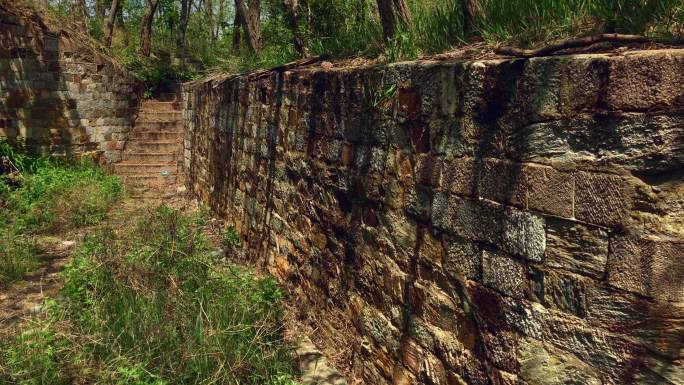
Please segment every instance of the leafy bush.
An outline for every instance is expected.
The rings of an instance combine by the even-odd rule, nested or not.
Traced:
[[[120,234],[112,229],[105,229],[85,241],[75,259],[64,271],[63,302],[49,304],[48,319],[36,325],[0,349],[11,364],[0,373],[0,382],[22,383],[32,378],[44,378],[43,384],[82,383],[109,384],[197,384],[216,383],[239,384],[292,384],[289,348],[282,342],[281,331],[283,311],[280,302],[282,294],[273,279],[256,276],[242,268],[221,266],[217,264],[203,235],[204,216],[188,215],[166,207],[159,207],[144,214],[131,229]],[[40,331],[50,338],[33,339],[39,348],[27,351],[26,336],[38,336]]]
[[[6,194],[4,203],[7,214],[2,222],[7,226],[11,226],[17,234],[37,231],[41,232],[95,224],[101,220],[109,209],[123,194],[122,186],[116,177],[108,176],[101,169],[86,161],[70,162],[49,161],[44,163],[32,174],[25,174],[20,182],[20,186]]]
[[[196,79],[199,74],[185,67],[170,65],[167,61],[155,58],[146,58],[136,55],[135,52],[128,52],[123,58],[123,64],[132,71],[136,73],[140,79],[146,83],[145,98],[151,98],[156,96],[157,92],[174,83],[184,82]]]

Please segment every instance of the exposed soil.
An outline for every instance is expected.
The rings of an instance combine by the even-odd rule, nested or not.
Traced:
[[[9,325],[27,318],[40,312],[41,307],[47,298],[55,298],[61,286],[61,281],[58,274],[68,262],[70,252],[75,244],[70,241],[56,243],[50,252],[43,256],[43,265],[36,271],[30,274],[22,281],[11,286],[0,294],[0,332]]]

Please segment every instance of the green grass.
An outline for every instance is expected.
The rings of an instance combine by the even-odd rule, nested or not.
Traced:
[[[199,214],[188,215],[164,206],[144,213],[137,222],[119,231],[106,228],[85,240],[75,259],[64,270],[63,301],[49,303],[47,319],[36,322],[0,347],[0,384],[125,384],[146,385],[177,384],[253,384],[292,385],[291,351],[281,338],[283,310],[281,305],[282,293],[272,278],[256,276],[246,269],[218,264],[202,232],[206,216]],[[223,239],[234,245],[236,236],[231,230]]]
[[[109,210],[122,197],[122,186],[117,178],[105,174],[101,169],[87,161],[76,161],[70,162],[31,156],[10,146],[6,142],[0,141],[0,158],[10,161],[20,172],[0,177],[0,286],[16,281],[39,266],[41,250],[36,239],[42,235],[59,234],[68,230],[96,224],[101,221]]]

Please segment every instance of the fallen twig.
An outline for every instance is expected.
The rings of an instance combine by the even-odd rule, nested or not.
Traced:
[[[596,43],[604,42],[627,43],[656,43],[679,44],[684,44],[684,39],[680,38],[667,38],[649,37],[637,35],[630,35],[611,33],[564,40],[536,49],[525,49],[513,47],[501,47],[493,49],[495,53],[501,55],[530,58],[535,57],[547,56],[561,50],[572,48],[584,47],[592,45]]]
[[[254,72],[249,74],[249,80],[253,80],[269,76],[273,72],[282,72],[299,67],[309,65],[326,59],[327,58],[324,55],[306,58],[291,62],[278,66],[264,70]]]

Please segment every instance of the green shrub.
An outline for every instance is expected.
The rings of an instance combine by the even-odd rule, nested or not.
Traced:
[[[24,174],[19,187],[5,195],[5,225],[11,225],[17,233],[25,233],[31,231],[46,231],[94,224],[100,221],[112,205],[121,197],[123,192],[122,185],[116,177],[106,175],[101,169],[86,161],[71,163],[53,161],[44,163],[32,174]]]
[[[167,61],[156,58],[147,58],[138,56],[135,52],[125,52],[123,59],[124,65],[129,69],[137,74],[140,79],[145,82],[146,88],[144,95],[145,98],[153,98],[159,90],[170,84],[184,82],[196,79],[199,74],[185,67],[172,65]]]

